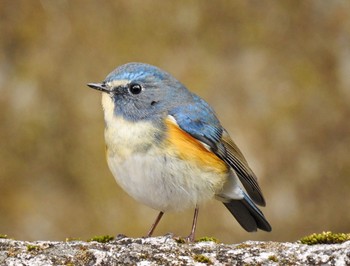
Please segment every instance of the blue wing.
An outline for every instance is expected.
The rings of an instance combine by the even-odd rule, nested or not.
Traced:
[[[194,94],[194,101],[189,104],[185,104],[174,108],[168,113],[173,116],[181,129],[190,134],[190,135],[208,145],[213,150],[217,150],[217,143],[219,143],[222,135],[223,130],[221,126],[219,121],[215,115],[214,112],[206,102],[200,98]]]
[[[255,175],[249,166],[246,160],[241,152],[221,125],[214,112],[206,102],[197,96],[193,94],[193,101],[189,103],[185,103],[170,110],[169,114],[174,117],[180,128],[195,138],[209,146],[211,151],[228,164],[236,173],[242,183],[248,194],[256,204],[265,206],[265,201]]]

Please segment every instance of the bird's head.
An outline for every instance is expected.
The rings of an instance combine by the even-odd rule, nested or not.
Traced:
[[[181,83],[168,73],[154,66],[142,63],[128,63],[117,68],[109,74],[103,82],[99,83],[89,83],[88,86],[92,88],[103,92],[103,103],[104,111],[110,112],[113,108],[113,113],[131,121],[146,120],[152,120],[166,114],[169,109],[192,100],[192,95]]]

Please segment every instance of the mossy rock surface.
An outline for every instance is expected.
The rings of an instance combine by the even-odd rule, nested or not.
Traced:
[[[0,239],[0,265],[102,265],[202,265],[350,265],[350,241],[334,244],[305,245],[299,242],[295,243],[265,242],[248,241],[236,244],[225,244],[208,241],[192,243],[179,243],[169,236],[162,237],[142,238],[131,238],[123,237],[111,240],[106,243],[102,243],[95,241],[63,241],[59,242],[47,241],[35,241],[31,242],[8,239]],[[94,239],[104,241],[110,239],[105,237]]]

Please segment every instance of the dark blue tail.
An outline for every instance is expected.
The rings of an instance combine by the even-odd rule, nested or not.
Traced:
[[[261,230],[270,232],[272,229],[270,225],[264,216],[262,212],[258,208],[246,194],[244,194],[244,198],[241,200],[232,200],[229,202],[225,202],[223,203],[226,207],[236,219],[238,222],[246,231],[250,232],[257,231],[257,229],[261,229]]]

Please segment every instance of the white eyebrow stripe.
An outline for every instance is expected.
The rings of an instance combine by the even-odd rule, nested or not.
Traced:
[[[131,81],[127,80],[113,80],[109,82],[106,82],[106,85],[109,87],[115,87],[128,85],[127,84]]]

